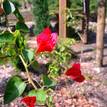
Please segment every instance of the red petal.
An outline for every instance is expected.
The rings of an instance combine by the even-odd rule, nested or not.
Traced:
[[[74,68],[78,70],[80,70],[80,63],[74,63],[72,66],[72,68]]]
[[[40,34],[37,38],[38,49],[37,49],[36,53],[44,52],[45,51],[51,52],[54,48],[56,44],[57,38],[57,33],[52,33],[50,37],[48,36],[45,35],[47,34],[42,34],[44,33]]]
[[[23,102],[29,107],[34,107],[36,101],[36,97],[34,96],[30,96],[32,97],[28,96],[26,97],[25,97],[20,101]]]
[[[50,44],[46,43],[41,43],[38,47],[37,51],[36,52],[36,53],[45,52],[46,51],[50,52],[54,49],[53,48]]]
[[[44,29],[43,32],[44,33],[48,35],[49,37],[51,34],[51,29],[48,27]]]
[[[86,78],[82,75],[77,78],[73,80],[77,81],[75,82],[83,82],[85,79]]]
[[[76,68],[70,68],[70,70],[69,68],[65,74],[68,76],[69,76],[73,79],[74,79],[81,75],[81,71],[79,70],[74,69]]]
[[[81,75],[80,64],[78,63],[74,63],[71,68],[67,70],[65,74],[68,76],[69,76],[73,79],[74,79]]]
[[[46,35],[48,34],[46,34],[42,32],[42,33],[39,34],[36,39],[38,45],[39,44],[41,43],[49,40],[49,37]]]

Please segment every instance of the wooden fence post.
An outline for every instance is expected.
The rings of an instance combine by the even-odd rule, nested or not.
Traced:
[[[103,57],[104,43],[104,37],[105,25],[106,11],[106,0],[99,0],[98,11],[97,26],[97,32],[96,47],[96,62],[98,67],[101,67],[103,63]]]
[[[66,12],[67,0],[59,0],[59,36],[64,37],[66,37]]]

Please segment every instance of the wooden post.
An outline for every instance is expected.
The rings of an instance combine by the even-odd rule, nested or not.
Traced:
[[[82,20],[82,33],[83,43],[87,43],[88,32],[89,22],[89,15],[90,11],[89,7],[90,3],[90,0],[83,0],[83,12],[84,18]]]
[[[96,62],[98,67],[101,67],[103,63],[103,56],[104,42],[104,36],[105,26],[105,22],[106,14],[105,16],[106,12],[106,0],[99,0],[98,8],[98,12],[97,25],[97,32],[96,47]]]
[[[66,37],[66,10],[67,0],[59,0],[59,36]]]

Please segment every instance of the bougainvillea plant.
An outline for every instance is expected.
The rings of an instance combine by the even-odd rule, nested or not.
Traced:
[[[0,31],[0,64],[12,63],[11,64],[20,72],[17,72],[8,80],[5,91],[4,96],[4,104],[7,104],[11,102],[16,99],[16,98],[21,96],[23,97],[21,101],[21,102],[25,103],[27,107],[33,107],[36,105],[34,104],[43,105],[47,105],[48,107],[52,107],[52,95],[49,93],[53,91],[52,90],[51,87],[55,85],[53,80],[45,74],[41,74],[40,77],[40,81],[39,81],[35,79],[30,75],[29,68],[32,65],[36,66],[38,63],[35,59],[35,55],[39,55],[42,52],[48,52],[48,53],[52,52],[55,48],[57,40],[57,33],[51,33],[51,30],[48,28],[44,29],[44,31],[38,35],[36,40],[37,42],[37,49],[34,50],[30,49],[27,45],[26,38],[25,40],[25,36],[29,31],[29,30],[22,15],[20,14],[19,10],[14,3],[9,0],[3,0],[0,5],[1,5],[0,9],[0,16],[2,17],[1,15],[4,15],[6,20],[6,27],[5,29]],[[74,64],[65,74],[68,76],[72,77],[70,78],[76,81],[81,82],[85,79],[84,78],[81,73],[80,66],[79,64]],[[7,16],[10,14],[12,14],[16,16],[17,20],[17,22],[15,26],[15,31],[12,31],[9,26],[9,21]],[[21,71],[25,71],[26,76],[25,78],[20,75]]]

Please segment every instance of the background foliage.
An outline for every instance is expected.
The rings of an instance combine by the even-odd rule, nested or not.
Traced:
[[[57,0],[48,0],[48,7],[50,16],[52,14],[58,13],[59,1]]]
[[[58,10],[58,0],[31,0],[32,5],[33,7],[32,8],[34,19],[36,25],[35,28],[35,32],[36,34],[40,33],[43,29],[45,27],[49,25],[49,18],[51,14],[55,14]]]
[[[80,31],[82,26],[81,25],[83,16],[84,18],[83,13],[83,0],[68,0],[68,4],[67,2],[68,6],[67,11],[67,35],[71,37],[72,35],[72,37],[76,37],[77,39],[77,34],[78,36],[77,32]],[[90,0],[90,21],[96,21],[97,15],[97,5],[98,1],[92,0]]]
[[[34,20],[36,25],[35,32],[37,34],[41,32],[44,28],[45,27],[48,25],[49,21],[49,15],[48,4],[48,0],[32,0],[32,7],[34,18]]]

